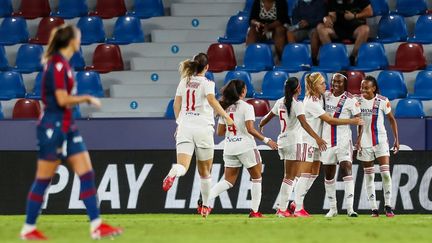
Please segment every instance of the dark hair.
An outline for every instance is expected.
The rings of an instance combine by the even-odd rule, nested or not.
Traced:
[[[334,73],[333,76],[334,77],[338,75],[343,75],[344,81],[344,91],[347,91],[348,85],[348,73],[345,71],[341,71]],[[333,83],[333,79],[332,77],[332,81]]]
[[[376,78],[370,75],[367,76],[363,79],[370,82],[373,82],[371,83],[375,86],[375,90],[374,94],[377,95],[375,94],[380,94],[380,90],[376,79],[374,79]]]
[[[293,97],[297,88],[298,88],[299,84],[299,80],[295,77],[291,77],[285,82],[284,91],[285,89],[284,96],[285,96],[284,103],[289,117],[291,109]]]
[[[224,110],[235,103],[240,99],[240,96],[246,85],[243,81],[238,79],[233,79],[235,80],[230,80],[222,89],[222,97],[220,101],[219,102],[222,107]]]
[[[67,47],[70,43],[70,41],[77,37],[77,35],[78,29],[75,27],[69,24],[64,24],[62,25],[57,27],[51,31],[49,42],[46,51],[44,55],[44,62],[48,61],[55,53],[59,52],[59,50]]]
[[[208,58],[207,54],[203,53],[200,53],[196,55],[191,59],[186,60],[180,63],[179,71],[182,79],[187,78],[189,82],[190,77],[198,73],[201,73],[208,64]]]

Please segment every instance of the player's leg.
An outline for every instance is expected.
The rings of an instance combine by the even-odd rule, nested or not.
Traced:
[[[194,144],[190,142],[185,142],[183,143],[177,144],[176,148],[177,152],[177,163],[173,165],[168,174],[163,181],[163,185],[162,187],[164,191],[168,191],[172,186],[173,185],[176,178],[185,175],[190,165],[192,157],[194,150]]]
[[[347,209],[347,215],[350,217],[358,217],[358,215],[354,210],[354,186],[355,188],[354,181],[352,175],[352,162],[350,161],[343,161],[339,163],[340,167],[340,172],[342,176],[344,183],[344,189],[345,201]]]
[[[263,164],[259,163],[254,166],[247,169],[251,177],[252,184],[251,193],[251,212],[249,216],[250,217],[254,218],[258,218],[262,217],[262,215],[259,211],[259,207],[261,202],[262,192],[262,165]]]
[[[393,204],[391,203],[392,197],[392,180],[390,172],[390,160],[389,156],[382,156],[377,158],[377,160],[380,166],[380,173],[382,178],[383,190],[385,204],[385,208],[386,216],[389,217],[394,217],[394,213],[391,205]]]
[[[202,202],[201,215],[205,217],[210,213],[209,200],[212,185],[211,172],[213,163],[214,151],[213,147],[209,148],[196,148],[197,167],[200,178],[200,189],[202,198]]]
[[[309,188],[310,183],[314,157],[315,149],[307,144],[302,144],[301,154],[302,154],[299,165],[298,172],[300,175],[295,187],[295,200],[296,208],[294,214],[297,217],[308,217],[309,215],[304,209],[303,205],[304,199],[306,195]]]
[[[324,184],[325,186],[326,196],[329,202],[329,206],[330,210],[329,211],[326,215],[325,217],[333,217],[337,216],[338,212],[337,208],[336,189],[336,164],[325,164],[328,163],[323,160],[323,166],[325,174],[325,180]]]
[[[280,192],[280,197],[279,208],[277,214],[279,216],[287,217],[291,215],[290,214],[287,210],[289,201],[289,199],[293,191],[296,176],[299,162],[298,162],[294,160],[285,160],[284,162],[284,166],[285,170],[284,177],[281,185]]]
[[[225,165],[224,178],[211,188],[210,197],[209,195],[209,200],[212,201],[223,192],[228,190],[228,189],[232,188],[236,181],[241,167],[242,167],[240,160],[237,155],[224,155],[223,158]]]
[[[366,186],[367,197],[372,211],[372,216],[374,217],[379,217],[377,204],[376,202],[375,181],[375,176],[374,161],[362,161],[362,163],[364,171],[364,178]],[[364,151],[362,151],[362,154],[364,154]]]

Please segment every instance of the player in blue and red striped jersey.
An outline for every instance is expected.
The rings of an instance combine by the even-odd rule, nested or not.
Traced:
[[[367,76],[361,83],[361,96],[360,101],[361,107],[361,117],[365,120],[365,125],[359,128],[359,135],[357,143],[358,151],[357,159],[362,161],[366,183],[367,196],[372,210],[372,216],[378,218],[379,214],[376,200],[374,179],[375,175],[374,166],[374,161],[377,160],[380,166],[380,170],[383,184],[383,191],[385,202],[384,208],[387,217],[393,217],[394,215],[391,204],[392,188],[389,160],[390,156],[387,134],[384,124],[384,119],[386,115],[389,120],[394,137],[393,149],[395,154],[399,151],[399,143],[397,123],[391,111],[391,105],[388,99],[380,94],[378,85],[376,79],[371,76]]]
[[[26,211],[26,220],[21,232],[21,239],[26,240],[47,240],[44,234],[36,229],[36,220],[40,213],[46,191],[56,171],[62,160],[68,162],[81,181],[80,190],[80,198],[86,207],[90,222],[91,238],[96,239],[121,234],[122,230],[101,222],[97,199],[97,191],[95,185],[95,177],[89,155],[75,124],[72,113],[73,106],[83,103],[88,103],[97,107],[101,105],[98,99],[88,95],[80,96],[73,95],[74,85],[73,74],[68,62],[74,53],[80,49],[80,31],[71,25],[63,25],[53,30],[44,58],[45,64],[43,76],[41,93],[44,106],[44,112],[37,127],[37,136],[39,148],[36,177],[28,195]]]

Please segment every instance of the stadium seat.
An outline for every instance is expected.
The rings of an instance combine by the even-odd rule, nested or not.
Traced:
[[[138,18],[142,18],[142,19],[160,16],[164,16],[164,8],[163,1],[161,0],[135,0],[134,3],[134,10],[127,14],[134,16]]]
[[[40,17],[45,17],[49,16],[51,11],[49,3],[49,0],[21,0],[21,4],[18,12],[13,13],[13,16],[21,16],[27,19],[34,19]]]
[[[255,90],[252,84],[252,80],[250,75],[248,72],[244,71],[230,71],[225,75],[224,85],[228,83],[230,80],[237,79],[242,80],[246,85],[247,89],[247,93],[246,97],[250,98],[254,96]]]
[[[89,15],[92,16],[98,16],[105,19],[116,17],[123,16],[126,14],[126,7],[124,1],[125,0],[97,0],[96,6],[96,10],[94,12],[90,12]]]
[[[363,71],[367,72],[375,70],[385,69],[389,66],[384,47],[381,43],[368,42],[370,43],[365,43],[360,46],[357,61],[357,65],[351,68],[352,70]]]
[[[27,43],[29,38],[29,33],[27,29],[26,19],[19,17],[6,17],[8,18],[4,18],[0,26],[0,45],[14,45],[20,43]]]
[[[421,118],[425,116],[423,109],[423,105],[421,101],[420,100],[412,99],[403,99],[398,101],[398,103],[395,110],[395,117],[398,118]]]
[[[246,47],[244,58],[244,65],[236,67],[236,70],[239,70],[251,72],[257,72],[269,70],[273,70],[274,62],[271,48],[268,44],[257,43],[255,44],[251,44]]]
[[[86,0],[60,0],[62,1],[58,1],[58,7],[57,11],[53,12],[51,15],[53,16],[60,17],[65,19],[69,19],[77,17],[86,16],[88,12],[88,9]]]
[[[301,71],[309,70],[312,65],[312,63],[308,46],[306,44],[296,43],[291,44],[287,44],[284,48],[282,56],[281,66],[274,67],[274,70],[277,71],[294,72],[293,73]]]
[[[207,71],[205,75],[205,77],[209,80],[214,81],[214,76],[212,72]]]
[[[140,43],[144,42],[144,34],[141,28],[141,24],[140,19],[132,16],[123,16],[116,19],[113,35],[112,38],[109,38],[105,41],[110,44],[116,44],[118,45],[134,43]]]
[[[384,70],[385,71],[381,71],[377,78],[377,81],[382,95],[386,97],[390,100],[401,98],[406,98],[407,96],[407,88],[405,83],[404,78],[402,73],[398,71],[394,71]]]
[[[8,100],[16,98],[22,98],[24,97],[26,92],[23,79],[20,73],[11,71],[6,71],[4,72],[0,72],[0,100]]]
[[[31,93],[27,93],[26,96],[26,98],[31,99],[37,99],[37,100],[41,99],[41,88],[42,84],[43,72],[39,72],[36,77],[35,80],[33,89]]]
[[[1,102],[0,103],[0,120],[4,119],[4,115],[3,112]]]
[[[420,15],[426,13],[427,9],[427,4],[425,0],[397,0],[396,3],[396,10],[395,12],[401,15],[406,17],[410,17],[416,15]]]
[[[262,117],[268,114],[268,113],[271,109],[269,102],[267,100],[257,99],[250,99],[246,101],[254,107],[255,115],[257,117]]]
[[[223,37],[219,37],[218,40],[219,43],[240,44],[245,42],[248,28],[249,28],[249,17],[245,16],[237,15],[233,16],[231,16],[227,24],[226,29],[225,36]]]
[[[414,32],[414,36],[411,38],[409,38],[409,42],[419,43],[424,44],[431,44],[432,42],[432,14],[427,14],[429,15],[423,15],[419,17],[416,23]]]
[[[6,49],[2,46],[0,46],[0,71],[5,71],[10,69],[10,66],[9,66],[5,50]]]
[[[46,17],[42,18],[39,24],[37,32],[35,37],[30,39],[28,43],[35,44],[45,45],[48,44],[48,43],[50,36],[52,30],[57,27],[63,24],[64,24],[64,20],[62,18],[56,17]]]
[[[37,119],[40,117],[41,113],[41,107],[39,101],[30,99],[19,99],[15,104],[13,110],[12,118],[15,119]]]
[[[363,72],[359,71],[349,71],[348,73],[347,71],[348,78],[347,76],[348,80],[347,91],[351,93],[352,94],[360,94],[361,84],[362,80],[365,78],[365,74]]]
[[[43,48],[41,45],[29,44],[24,44],[19,47],[16,58],[15,66],[14,70],[23,73],[29,73],[39,71],[41,71],[43,67],[41,61],[41,60],[43,53]]]
[[[80,119],[82,118],[81,109],[80,111],[80,107],[81,106],[77,105],[72,108],[73,118],[76,119]]]
[[[224,44],[217,43],[210,45],[207,52],[209,64],[209,71],[214,72],[221,72],[231,70],[233,70],[237,64],[235,56],[233,47],[229,44]]]
[[[349,68],[350,64],[346,47],[344,44],[338,43],[329,43],[321,46],[319,53],[319,66],[314,66],[310,69],[313,71],[330,72],[334,72],[345,69]]]
[[[0,0],[0,18],[7,17],[11,16],[13,9],[11,0]]]
[[[83,95],[86,94],[91,95],[97,97],[104,97],[104,93],[99,73],[91,71],[82,71],[76,73],[77,91],[79,95]]]
[[[93,54],[93,66],[87,66],[84,70],[95,71],[102,73],[105,73],[113,71],[122,71],[124,68],[123,60],[121,54],[120,48],[116,45],[110,44],[99,44],[96,48]]]
[[[245,6],[243,10],[244,12],[249,13],[251,12],[254,0],[246,0],[245,2]]]
[[[416,70],[424,69],[426,66],[426,60],[424,54],[423,47],[421,44],[411,43],[402,43],[398,48],[396,53],[395,66],[389,66],[389,69],[394,70],[398,70],[404,72],[410,72]]]
[[[165,114],[165,118],[171,119],[175,119],[174,108],[173,110],[174,99],[171,99],[168,104],[166,110]]]
[[[306,76],[313,72],[311,71],[306,71],[308,72],[304,72],[300,81],[301,91],[301,92],[298,98],[301,100],[303,100],[306,94],[306,89],[305,82]],[[323,77],[325,78],[327,89],[329,86],[329,84],[327,74],[323,72],[320,72]]]
[[[83,45],[87,45],[95,43],[101,43],[105,42],[105,34],[103,22],[101,18],[97,16],[90,16],[88,17],[81,17],[78,22],[77,26],[81,31],[81,44]]]
[[[376,41],[383,43],[389,43],[407,41],[407,35],[408,37],[406,24],[403,16],[392,14],[390,15],[382,16],[379,22],[378,27],[378,31],[376,39]]]
[[[370,0],[371,5],[373,10],[373,15],[376,16],[386,15],[389,14],[389,7],[387,1],[388,0]]]
[[[85,62],[84,57],[83,57],[81,48],[79,49],[81,50],[75,53],[74,54],[69,61],[69,63],[72,69],[73,69],[76,71],[80,71],[84,70],[85,66]]]
[[[414,87],[414,94],[410,95],[409,98],[425,100],[432,100],[432,71],[428,70],[426,70],[418,73],[416,79]]]
[[[255,93],[254,98],[270,100],[276,100],[284,96],[284,86],[285,82],[288,78],[288,74],[284,72],[280,71],[270,71],[265,74],[265,75],[263,79],[262,88],[262,92],[260,93]]]

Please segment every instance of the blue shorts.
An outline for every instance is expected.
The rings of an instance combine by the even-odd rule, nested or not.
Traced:
[[[61,127],[50,127],[40,124],[37,128],[37,133],[38,145],[39,149],[38,158],[43,160],[52,161],[65,160],[71,156],[83,152],[87,151],[87,150],[82,138],[77,129],[70,130],[66,133],[62,131]]]

